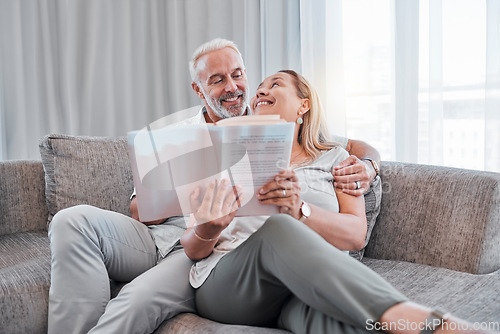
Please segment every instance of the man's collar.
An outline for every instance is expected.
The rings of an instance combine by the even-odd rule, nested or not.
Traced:
[[[247,104],[246,110],[244,114],[245,115],[252,115],[252,113],[250,108]],[[205,113],[206,114],[208,113],[205,105],[204,107],[203,105],[202,110],[202,116],[205,117]]]

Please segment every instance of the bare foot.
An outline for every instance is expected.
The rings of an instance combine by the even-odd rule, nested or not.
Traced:
[[[442,326],[435,331],[436,334],[439,333],[445,334],[452,333],[475,334],[496,333],[494,332],[481,329],[481,324],[473,324],[453,316],[450,316],[443,324]],[[483,325],[487,325],[486,323]]]
[[[388,333],[411,334],[418,334],[429,325],[428,317],[431,315],[431,309],[425,307],[421,305],[411,302],[403,302],[388,309],[382,316],[380,320],[380,329]],[[494,328],[484,328],[493,325],[486,323],[480,324],[478,323],[472,324],[451,315],[445,320],[440,328],[436,329],[435,333],[448,334],[476,334],[499,333],[493,331]]]

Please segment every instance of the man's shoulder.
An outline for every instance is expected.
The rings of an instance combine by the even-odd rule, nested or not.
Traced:
[[[203,107],[199,106],[198,106],[183,110],[182,112],[184,116],[181,120],[180,118],[176,124],[177,125],[185,125],[206,124],[205,119],[203,113]],[[195,113],[194,115],[192,114]]]

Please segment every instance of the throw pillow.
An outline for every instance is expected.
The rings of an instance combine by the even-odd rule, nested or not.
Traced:
[[[367,224],[367,234],[365,240],[364,248],[358,251],[354,251],[348,252],[351,256],[359,260],[361,260],[364,254],[365,249],[369,241],[372,232],[376,222],[376,220],[380,212],[381,203],[382,195],[382,184],[380,176],[377,176],[373,181],[370,188],[364,196],[365,200],[365,205]]]
[[[43,165],[45,172],[46,198],[49,214],[48,223],[59,210],[81,204],[89,204],[103,209],[110,210],[130,215],[129,206],[130,202],[129,197],[133,190],[133,182],[128,153],[126,138],[90,137],[51,134],[42,138],[39,146]]]

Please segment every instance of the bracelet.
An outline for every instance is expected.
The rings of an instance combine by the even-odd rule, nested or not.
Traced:
[[[200,236],[196,233],[196,230],[194,226],[193,228],[193,232],[196,238],[204,242],[211,242],[217,240],[218,240],[219,236],[219,235],[215,238],[207,239]]]

